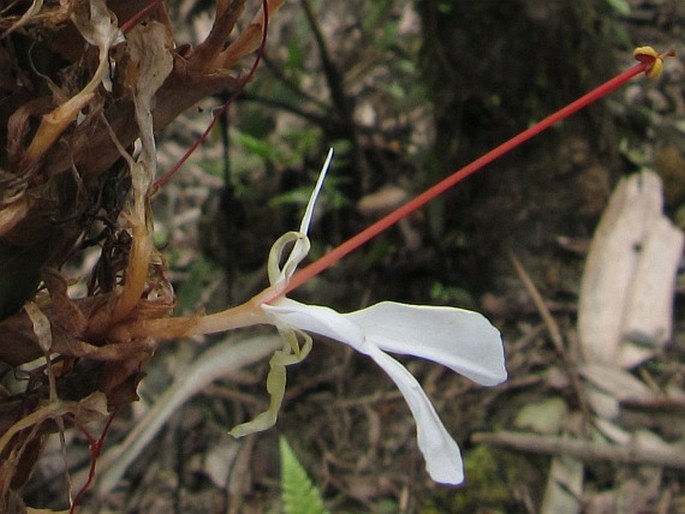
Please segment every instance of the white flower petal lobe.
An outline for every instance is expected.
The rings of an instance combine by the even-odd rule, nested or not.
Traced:
[[[503,382],[507,376],[505,365],[502,340],[499,331],[483,316],[476,312],[448,307],[407,305],[393,302],[382,302],[365,309],[344,315],[363,331],[367,339],[367,344],[371,343],[388,352],[425,358],[441,364],[483,385],[491,386]]]

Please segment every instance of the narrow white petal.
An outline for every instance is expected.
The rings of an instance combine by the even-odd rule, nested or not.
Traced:
[[[505,366],[503,346],[500,333],[484,316],[475,312],[449,307],[419,306],[388,302],[383,302],[365,309],[344,315],[365,333],[367,342],[389,352],[416,356],[437,362],[483,385],[495,385],[505,380],[507,376]]]
[[[302,219],[299,231],[307,236],[308,230],[313,216],[314,208],[322,187],[333,157],[333,148],[330,148],[328,152],[312,194],[311,194]]]
[[[448,433],[429,399],[418,382],[405,367],[393,358],[376,348],[372,348],[370,355],[373,359],[390,377],[395,383],[404,397],[416,422],[418,446],[425,458],[427,471],[433,480],[440,483],[458,484],[464,481],[463,462],[458,445]]]

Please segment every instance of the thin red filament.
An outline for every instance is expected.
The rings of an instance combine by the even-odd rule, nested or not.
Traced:
[[[160,4],[160,0],[153,0],[128,20],[120,25],[120,29],[122,33],[126,33],[134,27],[140,21],[151,12]]]
[[[88,441],[91,455],[88,477],[86,482],[77,493],[69,509],[69,514],[75,514],[77,508],[86,492],[89,490],[95,478],[96,466],[98,460],[102,452],[108,432],[117,413],[116,409],[109,417],[99,438],[96,440],[88,430],[78,420],[74,419],[74,423],[81,431]]]
[[[436,197],[493,161],[557,123],[613,91],[642,72],[648,71],[655,62],[651,61],[639,63],[609,80],[578,99],[557,111],[453,173],[449,176],[338,246],[294,274],[286,286],[281,290],[276,290],[270,295],[265,296],[266,303],[290,292],[320,273],[400,220],[422,207]]]

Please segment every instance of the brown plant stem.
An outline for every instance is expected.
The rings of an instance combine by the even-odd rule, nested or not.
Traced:
[[[144,338],[153,338],[159,340],[170,340],[194,335],[211,334],[261,324],[270,324],[270,319],[259,306],[259,304],[253,299],[240,305],[219,312],[206,315],[147,319],[141,320],[125,321],[113,327],[108,335],[119,341],[134,340]]]

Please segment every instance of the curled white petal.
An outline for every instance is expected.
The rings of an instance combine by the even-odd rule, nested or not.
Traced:
[[[289,328],[279,327],[279,332],[284,343],[282,350],[275,351],[269,362],[270,369],[267,376],[266,385],[270,398],[269,407],[250,421],[236,426],[230,430],[229,434],[237,438],[271,428],[276,422],[284,396],[287,378],[286,367],[301,362],[310,352],[312,345],[312,338],[307,334]],[[302,343],[301,346],[297,336],[301,336]]]
[[[283,235],[273,244],[268,257],[267,264],[267,271],[270,284],[274,285],[278,283],[287,282],[296,270],[298,265],[308,254],[310,247],[310,242],[307,236],[300,232],[290,231]],[[290,252],[282,267],[281,264],[284,251],[290,247]]]
[[[392,302],[381,302],[365,309],[344,315],[364,332],[368,343],[392,353],[421,357],[441,364],[461,374],[482,385],[491,386],[503,382],[507,377],[503,348],[500,332],[480,313],[449,307],[408,305]]]
[[[300,225],[299,231],[290,231],[279,238],[272,247],[268,259],[267,269],[271,285],[289,280],[296,270],[298,265],[308,254],[310,247],[310,242],[307,236],[315,206],[333,157],[333,149],[330,148],[327,155],[314,188],[311,194]],[[281,268],[280,264],[284,252],[289,245],[291,245],[290,252]]]

